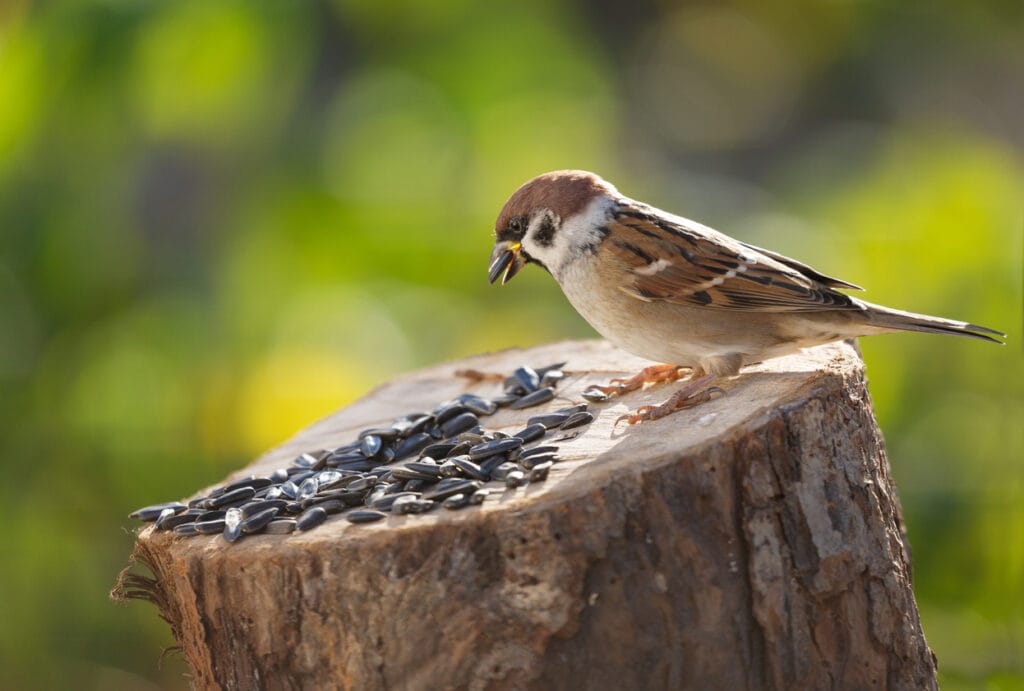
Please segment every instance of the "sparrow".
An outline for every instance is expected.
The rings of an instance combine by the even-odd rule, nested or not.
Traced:
[[[1001,344],[1004,333],[978,325],[888,308],[852,297],[839,290],[862,290],[859,286],[829,276],[784,255],[739,241],[712,228],[625,196],[596,174],[579,170],[560,170],[539,175],[519,187],[503,206],[495,226],[496,241],[489,265],[489,281],[507,283],[528,263],[539,265],[557,281],[569,302],[596,331],[620,349],[658,363],[634,376],[589,389],[584,395],[594,401],[635,390],[650,382],[676,380],[684,368],[693,372],[689,381],[662,405],[642,407],[622,418],[631,424],[659,418],[704,401],[723,390],[710,384],[721,378],[737,375],[743,367],[828,342],[869,335],[905,331],[960,335]]]

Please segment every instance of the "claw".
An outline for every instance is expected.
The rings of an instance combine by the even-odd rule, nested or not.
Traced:
[[[614,427],[624,420],[630,425],[662,418],[680,410],[693,407],[711,400],[714,394],[725,394],[722,388],[716,386],[701,388],[714,379],[714,375],[707,375],[691,382],[678,391],[663,404],[656,406],[645,405],[638,408],[632,413],[628,413],[619,417],[614,423]]]

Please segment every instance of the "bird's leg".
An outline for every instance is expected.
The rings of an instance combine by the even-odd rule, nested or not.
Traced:
[[[614,395],[619,395],[642,388],[643,384],[677,380],[680,376],[680,367],[675,365],[660,364],[644,368],[639,374],[626,378],[612,379],[607,386],[594,385],[587,388],[582,395],[589,400],[596,401],[604,400]]]
[[[717,377],[713,373],[694,378],[680,389],[663,404],[656,406],[642,406],[632,413],[624,415],[617,419],[615,425],[624,420],[630,425],[645,421],[655,420],[666,416],[676,411],[695,406],[710,400],[715,393],[723,393],[719,387],[708,387],[707,385]]]

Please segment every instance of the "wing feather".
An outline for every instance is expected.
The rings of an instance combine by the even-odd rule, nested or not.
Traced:
[[[828,277],[801,263],[738,241],[692,221],[664,214],[648,207],[631,202],[622,206],[610,223],[614,226],[606,239],[613,256],[624,266],[630,279],[621,289],[627,294],[644,301],[664,301],[735,310],[784,312],[789,311],[864,310],[861,303],[833,289],[838,287],[857,288],[851,284]]]

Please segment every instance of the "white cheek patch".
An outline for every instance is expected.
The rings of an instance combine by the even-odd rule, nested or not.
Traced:
[[[555,277],[559,280],[568,264],[587,253],[588,249],[597,246],[604,237],[608,221],[616,204],[612,198],[603,195],[594,198],[584,210],[564,220],[555,234],[553,243],[548,247],[530,241],[533,228],[524,241],[524,247],[529,254],[544,263]]]

